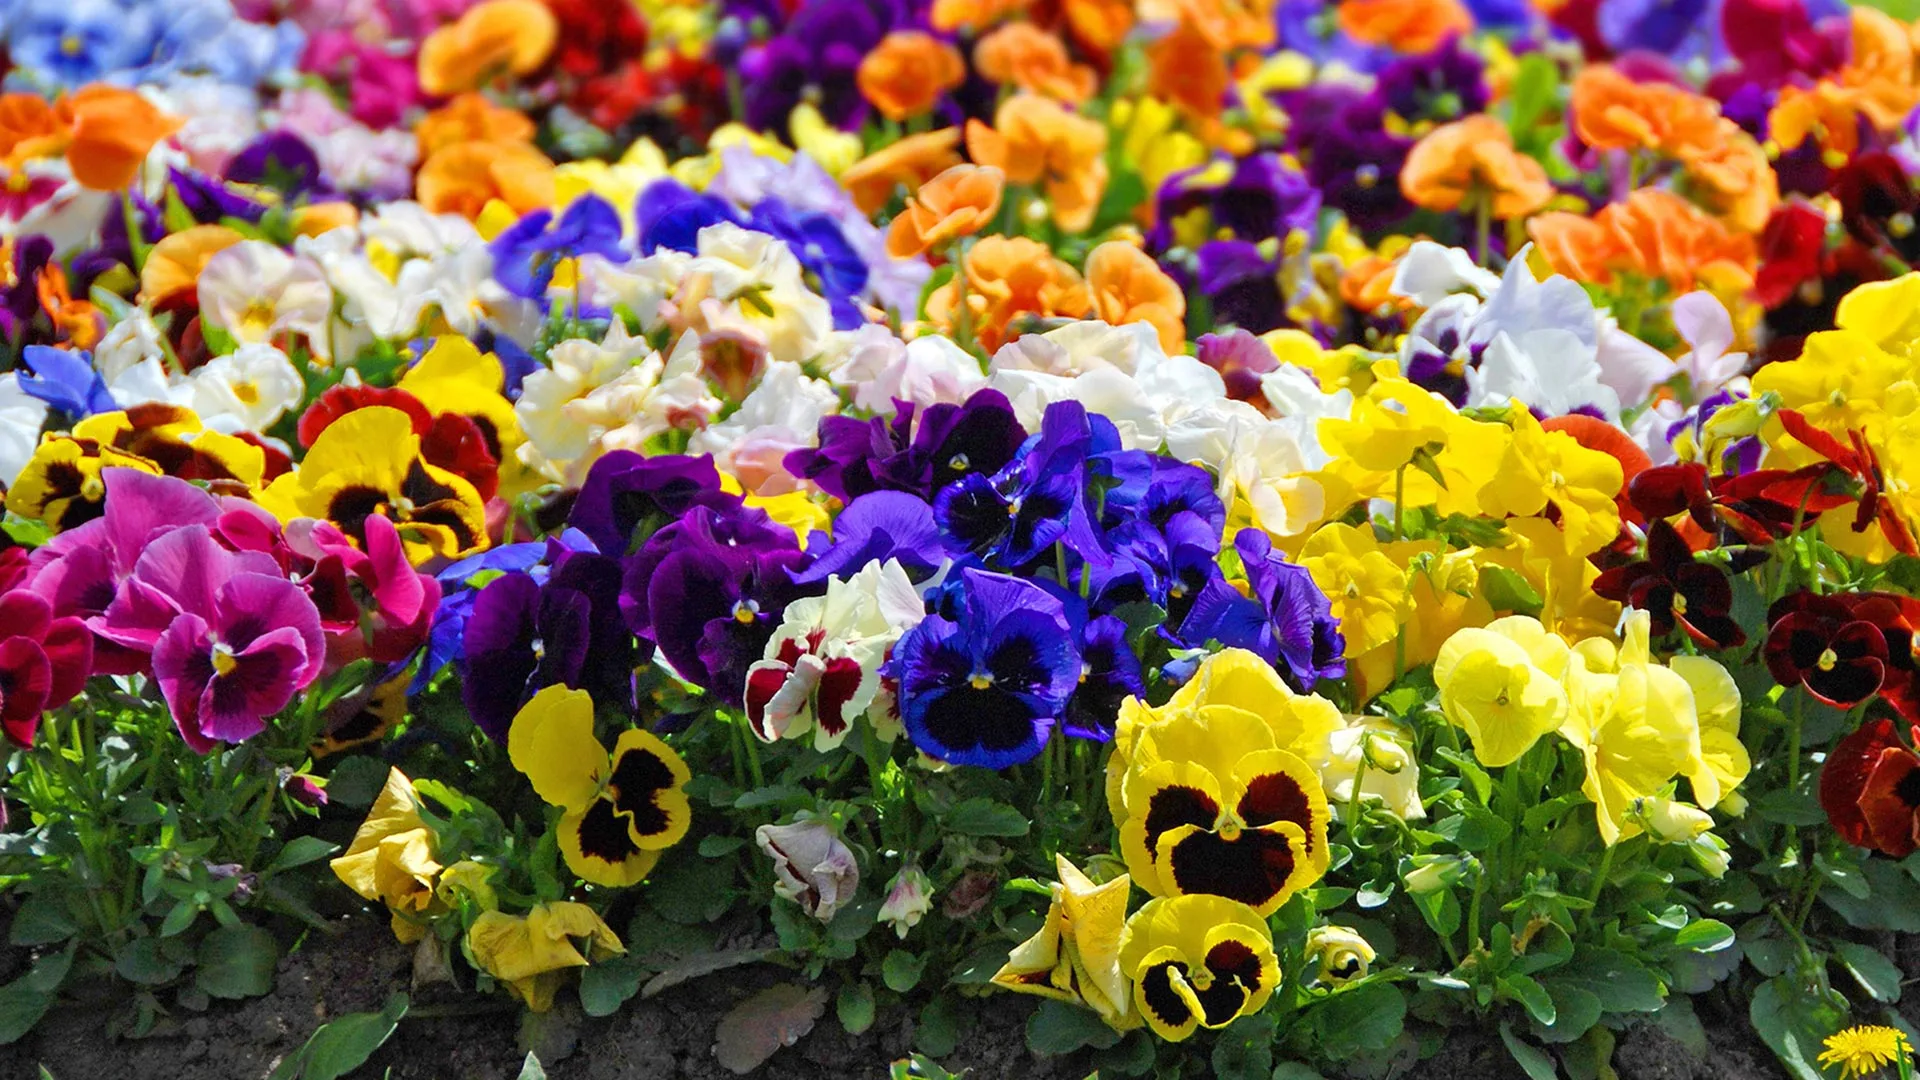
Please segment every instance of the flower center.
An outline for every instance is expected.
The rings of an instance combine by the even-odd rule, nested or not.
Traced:
[[[260,394],[256,385],[250,381],[244,381],[233,384],[232,388],[235,395],[241,402],[250,405],[257,405],[260,401]]]
[[[1378,183],[1380,176],[1380,170],[1376,165],[1366,164],[1356,169],[1355,180],[1358,186],[1364,189],[1372,188]]]
[[[1674,614],[1684,616],[1687,611],[1687,603],[1686,598],[1681,593],[1675,592],[1672,600],[1671,609]]]
[[[756,619],[759,613],[757,602],[750,600],[740,600],[734,606],[732,614],[734,619],[742,625],[751,625]]]
[[[1831,647],[1823,650],[1817,661],[1817,668],[1824,672],[1830,672],[1836,667],[1838,658],[1836,653]]]
[[[970,466],[970,461],[968,457],[965,453],[957,453],[950,458],[948,465],[950,469],[957,472],[965,472]]]
[[[104,499],[105,493],[103,480],[97,473],[86,477],[82,480],[79,490],[81,498],[89,502],[98,502]]]
[[[251,336],[264,336],[270,332],[275,318],[275,306],[271,301],[264,299],[255,299],[249,303],[239,317],[238,329]]]
[[[231,674],[238,667],[238,662],[231,649],[225,644],[216,643],[213,648],[211,656],[211,664],[217,677],[224,677]]]
[[[990,688],[994,683],[994,677],[992,673],[980,670],[976,670],[969,675],[969,685],[976,690],[984,690]]]
[[[82,36],[76,33],[69,33],[61,39],[59,47],[63,55],[70,57],[77,57],[84,51],[85,41]]]

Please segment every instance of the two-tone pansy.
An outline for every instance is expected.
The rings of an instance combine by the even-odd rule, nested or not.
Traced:
[[[592,884],[629,887],[645,879],[663,852],[685,836],[691,823],[691,806],[684,789],[692,774],[681,756],[653,733],[635,727],[621,733],[610,755],[594,733],[594,702],[588,693],[556,685],[538,692],[516,716],[508,737],[509,758],[543,800],[565,810],[558,825],[558,844],[570,870]]]
[[[1241,1016],[1257,1013],[1269,1000],[1281,976],[1267,923],[1255,910],[1235,901],[1215,896],[1184,895],[1151,900],[1129,919],[1121,938],[1119,960],[1122,974],[1133,981],[1133,1003],[1152,1032],[1169,1041],[1183,1041],[1201,1027],[1218,1030]]]

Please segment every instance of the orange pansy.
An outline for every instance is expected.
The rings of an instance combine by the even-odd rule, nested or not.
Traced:
[[[64,151],[75,181],[86,187],[104,191],[121,190],[131,183],[154,144],[178,130],[185,121],[164,113],[134,90],[95,84],[87,86],[56,103],[55,111],[71,135]]]
[[[425,159],[441,149],[460,142],[477,141],[533,143],[536,130],[533,121],[518,110],[496,106],[483,95],[476,92],[467,92],[457,96],[443,106],[428,113],[419,120],[414,129],[421,158]]]
[[[1685,199],[1661,189],[1638,189],[1623,201],[1607,205],[1589,220],[1562,213],[1543,214],[1528,223],[1528,231],[1552,270],[1574,279],[1604,285],[1623,273],[1666,282],[1677,294],[1692,291],[1702,280],[1715,285],[1750,283],[1756,259],[1755,237],[1735,232]]]
[[[1516,151],[1507,126],[1489,115],[1479,114],[1434,128],[1414,146],[1402,168],[1400,181],[1403,193],[1418,206],[1440,211],[1453,211],[1472,198],[1490,198],[1492,216],[1501,219],[1523,217],[1545,206],[1554,193],[1542,164]]]
[[[1347,35],[1362,43],[1387,46],[1409,55],[1425,53],[1437,48],[1450,37],[1470,31],[1474,25],[1471,13],[1457,0],[1340,0],[1337,16],[1338,25]]]
[[[1204,34],[1191,23],[1183,22],[1148,47],[1149,72],[1148,91],[1151,95],[1175,105],[1206,128],[1222,114],[1231,80],[1224,53],[1210,46]]]
[[[1570,111],[1573,129],[1583,142],[1597,149],[1647,150],[1676,156],[1686,152],[1705,153],[1721,140],[1720,115],[1715,101],[1667,83],[1635,81],[1608,64],[1589,66],[1573,82]]]
[[[929,24],[937,31],[948,33],[964,30],[981,31],[1026,8],[1030,0],[935,0],[928,14]]]
[[[945,170],[962,162],[957,150],[961,135],[959,127],[948,127],[931,132],[911,135],[883,146],[848,168],[839,179],[862,212],[870,215],[885,206],[897,188],[915,189]]]
[[[1066,16],[1067,26],[1075,40],[1086,49],[1103,54],[1110,53],[1124,41],[1136,22],[1133,4],[1128,0],[1062,0],[1061,6]]]
[[[199,275],[213,255],[240,242],[244,237],[233,229],[220,225],[198,225],[167,235],[154,244],[141,268],[140,302],[157,308],[176,296],[196,291]]]
[[[456,213],[475,220],[489,201],[498,198],[519,214],[551,206],[555,197],[552,162],[536,149],[524,143],[470,141],[443,147],[426,160],[416,179],[417,200],[432,213]]]
[[[1732,121],[1722,117],[1720,137],[1712,149],[1682,153],[1691,195],[1719,216],[1728,227],[1741,232],[1760,233],[1780,200],[1778,179],[1765,152],[1758,142]]]
[[[1090,67],[1073,63],[1059,37],[1028,22],[1013,22],[1000,27],[979,40],[974,49],[975,65],[982,76],[998,84],[1009,85],[1070,104],[1077,104],[1090,98],[1097,87],[1097,75]]]
[[[975,233],[992,220],[1000,206],[1005,177],[999,168],[962,164],[951,167],[925,183],[890,224],[887,236],[888,254],[895,258],[912,258],[959,237]]]
[[[1053,219],[1064,231],[1077,232],[1089,226],[1109,178],[1106,160],[1107,128],[1097,121],[1069,112],[1054,100],[1023,92],[1000,104],[992,128],[970,119],[965,130],[968,149],[974,161],[1002,169],[1010,183],[1038,185],[1050,203]]]
[[[951,45],[921,31],[897,31],[890,33],[862,59],[857,71],[857,82],[862,95],[890,120],[901,121],[930,112],[942,96],[965,81],[966,68],[963,56]]]
[[[1058,317],[1077,318],[1087,315],[1091,303],[1087,286],[1072,266],[1057,258],[1047,246],[1028,238],[986,235],[968,251],[962,270],[966,284],[965,298],[975,336],[989,353],[1023,331],[1013,323],[1024,316],[1042,319]],[[947,327],[953,327],[960,290],[957,282],[951,280],[927,297],[928,319]]]
[[[1086,275],[1092,301],[1094,317],[1113,325],[1144,321],[1154,326],[1164,351],[1177,355],[1185,346],[1185,297],[1182,288],[1143,250],[1125,241],[1109,241],[1094,248],[1087,260]]]
[[[457,21],[434,30],[422,43],[416,60],[421,88],[432,95],[449,95],[475,89],[501,74],[525,75],[545,64],[558,38],[558,22],[550,9],[538,0],[486,0],[463,13]]]

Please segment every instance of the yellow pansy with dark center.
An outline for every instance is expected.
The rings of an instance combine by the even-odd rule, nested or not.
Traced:
[[[266,458],[261,448],[234,436],[206,429],[195,412],[182,406],[150,402],[117,412],[96,414],[77,423],[72,434],[79,439],[89,439],[145,460],[164,475],[208,484],[216,493],[246,495],[262,484]]]
[[[377,514],[394,522],[410,560],[416,565],[436,556],[457,557],[485,547],[488,543],[483,501],[468,480],[424,461],[408,414],[387,406],[370,406],[353,411],[327,427],[314,442],[300,468],[275,479],[260,495],[259,502],[284,520],[306,517],[325,518],[362,543],[366,519]]]
[[[1273,745],[1273,730],[1256,715],[1231,706],[1213,705],[1144,732],[1133,747],[1133,762],[1123,788],[1127,817],[1121,829],[1122,849],[1135,880],[1150,893],[1163,896],[1202,894],[1220,896],[1244,903],[1263,916],[1274,911],[1296,892],[1320,878],[1328,866],[1328,805],[1315,770],[1296,754]]]
[[[595,884],[625,886],[640,883],[654,866],[661,852],[684,837],[691,823],[691,807],[683,788],[692,775],[681,757],[654,734],[637,728],[623,732],[610,756],[593,733],[593,701],[586,692],[555,685],[538,692],[514,718],[508,737],[509,757],[546,802],[564,808],[557,841],[570,869],[581,878]]]
[[[1198,1027],[1217,1029],[1264,1007],[1279,980],[1279,966],[1265,920],[1247,905],[1216,896],[1189,895],[1151,900],[1129,919],[1121,939],[1119,960],[1122,973],[1134,982],[1134,1004],[1153,1032],[1170,1041],[1184,1040]]]
[[[19,517],[43,521],[57,531],[72,529],[103,514],[105,489],[101,471],[109,467],[129,467],[156,474],[161,471],[150,462],[91,439],[78,439],[68,435],[47,435],[7,492],[6,508]]]

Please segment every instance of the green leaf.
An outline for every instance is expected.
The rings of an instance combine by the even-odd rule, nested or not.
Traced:
[[[1373,982],[1333,994],[1312,1013],[1312,1026],[1318,1037],[1320,1048],[1330,1059],[1343,1060],[1364,1051],[1384,1050],[1402,1032],[1407,1005],[1402,992],[1391,983]]]
[[[32,989],[28,984],[32,976],[28,975],[0,988],[0,1046],[13,1043],[32,1030],[54,1002],[56,995]]]
[[[1278,1065],[1272,1075],[1271,1080],[1326,1080],[1323,1074],[1305,1064],[1294,1062],[1285,1062]]]
[[[380,757],[364,754],[357,754],[343,759],[332,769],[327,778],[327,794],[330,804],[335,803],[351,808],[369,808],[384,786],[390,768]]]
[[[117,955],[114,967],[117,974],[131,982],[148,986],[162,985],[178,977],[185,967],[185,959],[166,950],[165,946],[172,940],[149,937],[133,940]]]
[[[36,892],[29,896],[14,915],[9,937],[11,944],[23,947],[43,946],[65,940],[77,933],[77,927],[67,915],[63,904],[57,900],[54,892]]]
[[[870,1028],[875,1020],[876,1009],[873,991],[870,985],[864,981],[844,983],[836,997],[836,1014],[846,1032],[850,1035],[858,1036]]]
[[[943,994],[934,998],[919,1013],[913,1036],[915,1048],[932,1058],[944,1057],[956,1048],[965,1023],[970,1019],[951,995]]]
[[[270,862],[264,873],[270,875],[317,861],[330,855],[339,849],[339,845],[314,836],[301,836],[289,841]]]
[[[1499,1030],[1501,1039],[1511,1055],[1531,1080],[1557,1080],[1558,1074],[1552,1059],[1538,1049],[1526,1043],[1514,1034],[1509,1023],[1502,1021]]]
[[[1220,1080],[1270,1080],[1273,1070],[1273,1046],[1275,1039],[1275,1021],[1271,1013],[1261,1013],[1240,1017],[1220,1033],[1210,1057],[1214,1076]]]
[[[735,896],[733,886],[736,869],[734,861],[710,859],[679,859],[670,861],[655,874],[646,891],[647,900],[658,913],[670,921],[684,925],[696,925],[717,919],[731,907]]]
[[[1901,973],[1897,966],[1878,950],[1857,943],[1843,942],[1834,946],[1837,957],[1863,989],[1875,1000],[1887,1004],[1899,1003],[1901,995]]]
[[[1598,998],[1604,1012],[1657,1012],[1665,1001],[1665,990],[1658,977],[1644,965],[1624,953],[1605,948],[1580,948],[1564,969],[1555,972],[1554,981],[1588,991]]]
[[[1555,1008],[1554,1023],[1536,1029],[1535,1034],[1544,1042],[1556,1044],[1571,1043],[1581,1038],[1597,1024],[1603,1012],[1600,999],[1588,990],[1560,983],[1551,979],[1541,979],[1541,984],[1547,990]]]
[[[735,809],[755,809],[768,806],[812,803],[812,797],[805,789],[793,784],[781,783],[753,789],[740,794],[734,801]]]
[[[1749,1016],[1753,1029],[1773,1051],[1790,1076],[1797,1080],[1821,1080],[1823,1074],[1816,1061],[1825,1037],[1838,1029],[1845,1021],[1845,1015],[1832,1005],[1802,991],[1788,977],[1769,979],[1759,986],[1750,1002]]]
[[[711,835],[701,839],[697,847],[698,853],[705,858],[712,858],[727,854],[744,847],[748,842],[744,836]]]
[[[528,1052],[516,1080],[547,1080],[548,1075],[538,1058],[533,1052]]]
[[[203,938],[199,947],[195,984],[212,998],[238,999],[263,995],[272,990],[274,973],[280,954],[279,942],[271,933],[259,927],[242,926],[217,928]]]
[[[48,954],[40,958],[20,981],[33,991],[45,994],[55,994],[64,982],[73,962],[78,944],[74,942],[58,952]]]
[[[1510,84],[1509,99],[1511,106],[1510,128],[1516,141],[1527,139],[1554,103],[1559,82],[1559,72],[1554,62],[1542,53],[1530,53],[1522,58]]]
[[[581,972],[578,994],[584,1012],[589,1016],[602,1017],[613,1014],[638,991],[648,971],[635,959],[625,957],[591,965]]]
[[[1761,819],[1770,823],[1803,827],[1820,825],[1826,823],[1826,815],[1810,792],[1797,792],[1782,788],[1766,792],[1750,802],[1753,812]]]
[[[1711,919],[1700,919],[1689,923],[1675,935],[1674,945],[1679,948],[1702,953],[1716,952],[1733,944],[1735,940],[1735,933],[1727,924]]]
[[[1043,999],[1030,1017],[1026,1027],[1027,1046],[1033,1053],[1045,1056],[1069,1054],[1088,1046],[1099,1048],[1111,1047],[1120,1041],[1120,1035],[1089,1009],[1053,999]]]
[[[1496,983],[1506,997],[1520,1004],[1530,1017],[1543,1026],[1555,1024],[1557,1009],[1550,995],[1542,985],[1529,976],[1522,974],[1502,975]]]
[[[1478,578],[1483,596],[1494,610],[1537,617],[1543,608],[1544,601],[1537,591],[1519,574],[1504,567],[1489,565],[1480,569]]]
[[[1101,1076],[1138,1077],[1147,1074],[1153,1067],[1156,1055],[1156,1041],[1144,1030],[1135,1030],[1124,1037],[1115,1045],[1095,1052],[1092,1057],[1092,1064]]]
[[[300,1080],[339,1080],[362,1066],[391,1036],[411,1003],[405,993],[394,993],[379,1013],[356,1013],[343,1016],[323,1026],[309,1039],[300,1056],[300,1066],[294,1074]]]
[[[982,797],[975,797],[956,803],[938,822],[943,828],[962,835],[978,837],[1016,837],[1028,835],[1031,825],[1028,816],[1016,808]]]
[[[158,937],[168,938],[176,936],[184,932],[195,922],[201,909],[189,898],[180,900],[171,908],[161,924]]]
[[[1920,886],[1899,864],[1886,860],[1876,859],[1860,863],[1859,870],[1871,888],[1870,899],[1859,899],[1843,889],[1821,889],[1820,900],[1835,911],[1852,926],[1866,930],[1888,930],[1903,933],[1920,933]]]
[[[882,964],[882,978],[887,987],[897,993],[906,994],[920,982],[924,961],[919,955],[899,949],[889,950]]]

